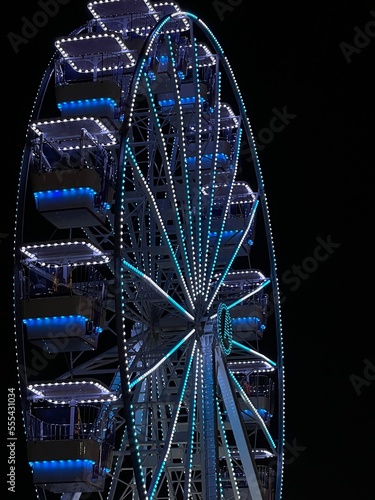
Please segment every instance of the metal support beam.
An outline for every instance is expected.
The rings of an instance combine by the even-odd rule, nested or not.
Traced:
[[[219,492],[218,469],[218,454],[216,396],[215,390],[216,384],[216,378],[214,360],[214,356],[215,338],[213,334],[204,334],[201,338],[203,365],[203,385],[202,389],[203,393],[203,431],[204,453],[205,500],[216,500],[220,497]]]

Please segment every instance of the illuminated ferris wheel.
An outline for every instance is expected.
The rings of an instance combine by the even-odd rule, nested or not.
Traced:
[[[202,20],[173,3],[152,4],[146,0],[108,0],[89,3],[91,20],[71,34],[56,41],[56,51],[42,79],[29,124],[20,175],[15,234],[15,263],[14,286],[16,339],[20,389],[28,455],[37,497],[125,499],[228,499],[277,500],[281,498],[284,430],[282,336],[273,244],[262,178],[248,118],[232,70],[217,40]]]

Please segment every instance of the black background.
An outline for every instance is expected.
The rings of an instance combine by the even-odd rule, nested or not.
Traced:
[[[371,338],[374,334],[373,313],[373,206],[374,130],[375,4],[364,2],[337,3],[321,6],[316,3],[296,6],[235,0],[208,2],[179,1],[180,7],[201,17],[217,37],[233,69],[243,97],[254,132],[261,147],[259,153],[269,204],[283,304],[282,309],[286,380],[286,458],[283,497],[288,500],[332,498],[373,500],[375,355]],[[8,388],[16,383],[16,362],[12,322],[12,245],[18,177],[27,125],[39,84],[54,50],[54,40],[78,27],[91,17],[84,1],[72,0],[58,4],[58,13],[15,51],[9,40],[9,32],[20,35],[25,16],[29,21],[42,8],[35,0],[21,6],[19,2],[7,3],[8,12],[3,20],[2,50],[3,60],[2,79],[3,113],[0,239],[2,287],[2,334],[6,341],[3,354],[3,379]],[[21,422],[17,420],[18,436],[16,452],[16,498],[33,498],[30,476],[25,461]],[[291,116],[288,124],[265,144],[265,128],[269,128],[274,112],[284,110]],[[322,242],[331,242],[330,252],[325,251]],[[371,361],[372,369],[365,368]]]

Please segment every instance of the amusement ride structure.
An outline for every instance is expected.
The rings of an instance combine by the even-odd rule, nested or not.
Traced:
[[[254,140],[242,97],[228,61],[216,37],[201,19],[171,2],[151,3],[147,0],[100,0],[89,3],[90,21],[55,42],[56,50],[41,80],[28,127],[19,178],[14,249],[14,315],[20,395],[29,463],[37,498],[132,500],[226,499],[279,500],[282,495],[284,430],[284,379],[281,321],[274,248],[265,192]]]

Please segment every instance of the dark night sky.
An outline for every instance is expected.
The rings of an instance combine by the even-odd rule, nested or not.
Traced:
[[[284,3],[271,6],[265,2],[225,0],[205,2],[179,1],[180,7],[201,16],[219,40],[234,70],[259,146],[259,154],[269,203],[283,303],[282,308],[286,377],[286,437],[287,445],[284,494],[285,500],[303,500],[332,498],[369,500],[373,498],[373,439],[375,370],[366,369],[366,362],[375,363],[374,349],[369,344],[375,328],[370,313],[373,308],[373,219],[370,215],[373,193],[370,167],[374,168],[375,4],[364,2],[336,3],[320,7],[314,3],[297,9]],[[15,53],[7,36],[9,32],[20,34],[24,16],[30,20],[41,7],[33,0],[21,7],[17,2],[10,3],[3,33],[2,50],[7,64],[3,66],[3,153],[2,217],[0,223],[0,248],[4,270],[3,285],[3,330],[14,372],[15,359],[12,327],[11,256],[17,182],[27,124],[37,89],[54,49],[53,40],[79,26],[90,17],[85,1],[72,0],[58,6],[58,12]],[[265,132],[277,112],[287,113],[288,123],[269,140]],[[22,442],[17,450],[17,484],[21,488],[23,471]],[[354,376],[364,383],[357,391],[353,384]]]

